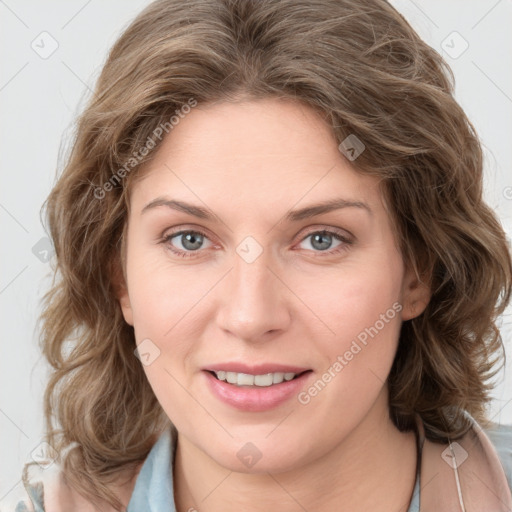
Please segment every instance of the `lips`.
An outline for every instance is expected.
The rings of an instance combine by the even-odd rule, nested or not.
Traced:
[[[295,397],[313,377],[313,371],[307,368],[295,366],[275,364],[248,365],[236,362],[216,364],[203,368],[203,373],[207,386],[214,397],[226,404],[239,410],[249,412],[261,412],[275,408]],[[248,377],[252,376],[274,374],[296,374],[291,380],[286,380],[270,385],[264,382],[260,382],[261,385],[239,385],[220,380],[215,375],[220,372],[244,374]]]
[[[224,362],[226,363],[221,363],[209,365],[202,368],[203,370],[216,372],[217,371],[222,371],[255,375],[261,375],[271,373],[289,373],[300,374],[311,369],[307,367],[303,367],[287,365],[275,363],[264,363],[256,365],[250,365],[238,362]]]

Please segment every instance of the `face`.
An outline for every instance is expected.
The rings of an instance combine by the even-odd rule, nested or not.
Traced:
[[[152,163],[131,190],[126,246],[126,286],[119,299],[126,321],[133,326],[147,377],[162,407],[176,427],[181,438],[220,465],[238,471],[255,472],[293,469],[328,453],[350,436],[377,408],[387,407],[386,381],[396,350],[401,322],[422,311],[426,292],[404,267],[377,179],[357,172],[339,150],[331,130],[312,110],[297,103],[269,99],[195,107],[165,138]],[[261,458],[252,466],[247,457]],[[331,208],[315,206],[331,202]]]

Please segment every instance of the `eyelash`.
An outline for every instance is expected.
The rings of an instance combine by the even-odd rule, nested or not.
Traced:
[[[331,235],[342,243],[336,248],[332,250],[320,251],[313,251],[316,253],[320,253],[317,257],[325,257],[320,255],[321,254],[331,256],[342,252],[348,250],[348,248],[353,242],[336,230],[332,230],[322,229],[323,230],[312,231],[303,237],[299,242],[302,242],[311,236],[316,234],[327,235]],[[180,231],[173,232],[163,237],[164,238],[160,242],[166,244],[171,252],[182,258],[187,258],[194,257],[195,253],[199,253],[200,249],[196,251],[189,251],[185,252],[174,248],[169,241],[179,235],[186,234],[197,234],[209,240],[208,235],[198,230],[178,230]]]

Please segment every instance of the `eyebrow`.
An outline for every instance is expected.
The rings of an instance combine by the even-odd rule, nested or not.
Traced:
[[[369,205],[361,201],[348,200],[340,198],[337,198],[288,212],[283,219],[291,222],[295,222],[313,217],[336,210],[347,208],[356,208],[365,211],[371,215],[373,213]],[[163,206],[192,215],[201,219],[212,220],[215,218],[208,209],[182,201],[170,199],[163,197],[158,197],[144,206],[141,212],[141,215],[154,208]]]

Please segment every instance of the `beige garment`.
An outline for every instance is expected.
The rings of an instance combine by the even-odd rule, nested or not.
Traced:
[[[432,442],[425,438],[423,423],[418,416],[417,423],[421,453],[420,496],[420,512],[512,512],[512,497],[510,487],[497,453],[489,438],[480,426],[471,416],[467,415],[472,424],[471,430],[462,438],[449,444],[440,444]]]

